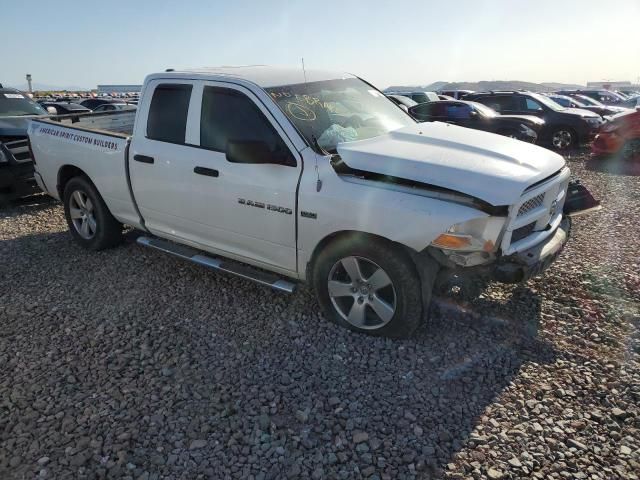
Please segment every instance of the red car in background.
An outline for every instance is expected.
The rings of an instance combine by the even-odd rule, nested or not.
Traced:
[[[626,113],[622,113],[614,116],[600,127],[599,131],[592,145],[592,152],[597,155],[608,155],[620,153],[625,158],[640,158],[640,109]]]

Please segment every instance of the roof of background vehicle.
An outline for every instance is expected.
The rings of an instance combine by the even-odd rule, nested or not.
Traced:
[[[0,93],[18,93],[22,94],[24,93],[14,88],[8,87],[0,87]]]
[[[470,97],[478,95],[482,95],[505,94],[521,94],[526,95],[536,93],[528,90],[493,90],[491,91],[478,91],[467,94],[465,97],[468,96]]]
[[[232,78],[249,82],[264,88],[309,82],[347,78],[355,78],[355,76],[346,73],[307,69],[303,71],[302,67],[295,68],[289,67],[276,67],[261,65],[254,65],[250,66],[232,66],[166,71],[149,75],[145,81],[157,78],[189,78],[216,79],[223,77]]]
[[[59,106],[66,109],[71,110],[89,110],[88,108],[76,103],[68,102],[60,102],[46,101],[41,103],[41,105],[46,106],[52,106],[54,107]]]

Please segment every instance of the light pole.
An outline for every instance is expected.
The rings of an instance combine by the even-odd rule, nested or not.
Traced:
[[[29,93],[33,93],[32,90],[32,78],[31,74],[26,74],[26,79],[28,83],[28,89]]]

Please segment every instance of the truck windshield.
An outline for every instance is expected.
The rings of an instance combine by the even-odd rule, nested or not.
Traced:
[[[41,106],[19,92],[14,92],[0,91],[0,117],[11,116],[40,115],[46,115],[48,112]]]
[[[357,78],[340,79],[305,83],[266,88],[267,92],[304,137],[310,145],[315,146],[314,137],[319,146],[331,153],[335,153],[337,145],[341,143],[372,138],[400,128],[415,124],[414,120],[395,105],[382,93]]]

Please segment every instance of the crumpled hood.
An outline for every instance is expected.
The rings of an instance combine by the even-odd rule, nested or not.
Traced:
[[[478,198],[496,206],[514,204],[527,187],[555,173],[565,165],[563,157],[549,150],[524,142],[499,135],[439,122],[427,122],[410,126],[370,139],[339,144],[336,149],[344,163],[354,169],[417,181],[457,191]]]

